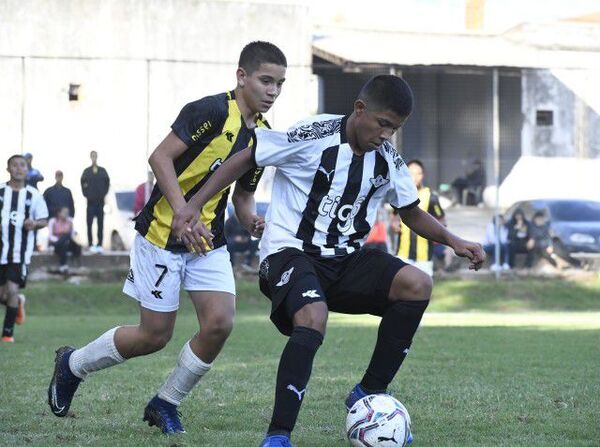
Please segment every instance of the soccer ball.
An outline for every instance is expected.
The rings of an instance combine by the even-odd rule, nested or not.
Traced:
[[[355,403],[348,413],[346,421],[346,433],[351,445],[357,447],[403,447],[412,441],[410,430],[411,421],[407,409],[397,400],[388,394],[377,394],[366,396]]]

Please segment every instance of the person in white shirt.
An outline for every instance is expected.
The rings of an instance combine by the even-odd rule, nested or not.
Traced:
[[[26,159],[21,155],[12,155],[7,162],[7,170],[11,176],[8,182],[0,184],[0,303],[6,305],[6,311],[3,328],[2,337],[2,342],[14,342],[14,324],[23,324],[25,317],[24,307],[25,297],[18,291],[25,288],[27,275],[27,267],[31,260],[31,256],[34,248],[34,234],[37,229],[42,228],[47,225],[48,211],[43,196],[35,187],[25,184],[28,168]]]
[[[203,252],[213,236],[197,218],[198,212],[210,197],[255,166],[276,166],[272,195],[261,245],[260,289],[272,302],[271,318],[280,332],[289,337],[280,359],[276,382],[275,403],[271,422],[261,447],[288,447],[310,376],[314,357],[323,340],[329,311],[354,314],[372,314],[382,317],[375,349],[365,375],[349,394],[345,402],[348,409],[364,395],[385,392],[407,354],[431,295],[432,281],[427,274],[391,255],[378,250],[360,250],[375,220],[379,203],[389,190],[390,203],[408,226],[422,236],[452,247],[457,255],[469,258],[471,269],[479,269],[485,257],[481,245],[454,236],[432,216],[419,208],[417,191],[405,163],[389,140],[411,114],[413,99],[410,87],[401,78],[391,75],[379,75],[364,84],[350,116],[319,115],[300,122],[285,132],[256,129],[255,144],[228,159],[190,201],[173,222],[172,229],[190,249]]]

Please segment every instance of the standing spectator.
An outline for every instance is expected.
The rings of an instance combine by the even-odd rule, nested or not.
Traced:
[[[529,251],[527,247],[527,243],[530,238],[530,224],[521,208],[517,208],[514,212],[510,220],[507,225],[508,232],[509,254],[508,262],[511,269],[515,267],[515,255],[520,253],[527,254]]]
[[[134,217],[138,215],[148,201],[154,187],[154,175],[152,171],[148,171],[147,176],[146,182],[142,183],[137,187],[135,191],[134,210]]]
[[[530,238],[527,243],[527,247],[529,251],[526,263],[526,267],[530,268],[541,257],[547,260],[553,267],[557,267],[556,256],[553,249],[549,228],[549,223],[546,219],[546,215],[544,211],[539,210],[534,213],[530,229]]]
[[[70,189],[62,185],[64,176],[62,170],[57,170],[55,174],[55,184],[44,191],[43,196],[46,202],[49,212],[49,217],[56,217],[58,212],[64,207],[68,208],[69,215],[72,219],[75,213],[73,197]]]
[[[400,234],[397,256],[406,262],[415,266],[429,275],[433,276],[433,262],[434,242],[418,235],[402,222],[393,222],[394,230]],[[427,212],[445,226],[445,214],[439,202],[438,196],[428,187],[424,187],[424,168],[422,163],[418,160],[411,160],[406,164],[409,170],[414,184],[417,189],[419,201],[418,207]]]
[[[493,217],[491,222],[487,225],[485,237],[483,244],[483,248],[487,255],[492,259],[494,259],[494,263],[490,266],[490,270],[494,271],[498,271],[502,269],[506,270],[510,270],[510,267],[508,255],[509,251],[508,232],[503,216],[499,214]],[[500,247],[500,260],[495,260],[495,248],[498,240]]]
[[[28,169],[25,181],[26,185],[29,185],[38,190],[37,186],[38,182],[44,181],[44,177],[38,169],[32,167],[32,161],[33,157],[31,153],[27,153],[24,155],[25,161],[26,159]]]
[[[47,225],[48,210],[41,194],[33,187],[25,184],[27,172],[27,161],[22,155],[12,155],[7,162],[7,169],[10,175],[9,181],[0,185],[0,303],[6,306],[6,311],[1,338],[2,342],[14,342],[14,325],[23,323],[25,318],[24,305],[25,297],[17,292],[26,287],[27,267],[30,262],[34,246],[34,238],[33,231]]]
[[[108,192],[110,184],[110,180],[107,172],[104,168],[97,165],[97,151],[91,151],[90,154],[92,165],[84,170],[81,179],[81,185],[83,194],[87,201],[87,213],[86,217],[87,223],[87,231],[88,245],[91,251],[97,253],[102,253],[103,234],[104,204],[105,197]],[[97,245],[93,246],[92,229],[94,217],[97,221]]]
[[[74,239],[74,228],[72,219],[69,215],[69,207],[61,207],[55,217],[51,218],[48,224],[49,234],[49,243],[54,247],[55,253],[59,259],[59,271],[64,273],[68,272],[67,257],[68,252],[71,252],[75,257],[79,257],[81,253],[81,248]]]

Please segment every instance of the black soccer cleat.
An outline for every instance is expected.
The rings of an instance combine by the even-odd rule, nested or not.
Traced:
[[[65,417],[70,407],[74,394],[82,380],[73,374],[69,367],[69,359],[75,348],[68,346],[60,347],[56,352],[54,372],[48,390],[48,403],[53,414],[58,417]]]
[[[161,399],[157,396],[154,396],[147,405],[144,411],[143,421],[147,421],[149,426],[156,426],[160,428],[164,434],[171,435],[181,433],[186,433],[179,418],[180,414],[177,410],[177,406]]]

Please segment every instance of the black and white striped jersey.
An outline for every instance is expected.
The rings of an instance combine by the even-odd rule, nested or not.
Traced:
[[[29,264],[34,247],[34,232],[26,230],[23,225],[26,219],[40,220],[48,218],[48,209],[41,193],[31,186],[26,186],[18,190],[14,190],[6,183],[1,183],[0,188],[0,264],[18,263]]]
[[[362,246],[375,220],[378,205],[387,193],[392,206],[398,208],[409,208],[418,204],[417,192],[405,163],[392,145],[386,142],[376,150],[360,156],[355,155],[347,142],[345,128],[347,117],[336,115],[318,115],[298,123],[285,132],[256,128],[256,141],[253,151],[254,160],[258,167],[273,166],[277,168],[274,176],[271,203],[266,218],[266,226],[261,243],[260,260],[286,247],[291,247],[324,256],[339,256],[349,254]]]

